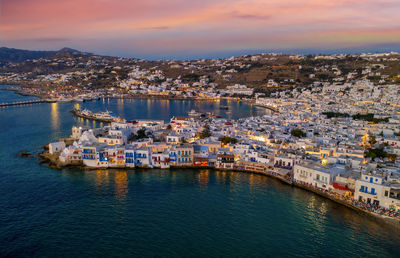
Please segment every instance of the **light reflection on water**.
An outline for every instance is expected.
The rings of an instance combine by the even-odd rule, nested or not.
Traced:
[[[59,131],[60,127],[60,120],[58,107],[58,103],[51,103],[51,118],[52,130],[55,132]]]
[[[23,159],[14,154],[23,149],[33,150],[47,143],[69,135],[73,125],[95,125],[92,121],[76,118],[69,112],[73,107],[74,103],[58,103],[57,105],[45,104],[9,108],[0,110],[0,141],[3,147],[0,152],[0,256],[53,256],[58,253],[64,256],[113,256],[117,253],[122,256],[153,257],[162,254],[172,257],[193,255],[198,256],[261,256],[285,257],[302,256],[374,256],[391,257],[400,253],[400,238],[399,231],[392,230],[378,221],[300,189],[285,185],[278,181],[261,175],[201,169],[197,170],[87,170],[69,169],[58,171],[37,164],[35,159]],[[183,101],[150,101],[151,112],[147,110],[147,100],[124,100],[123,111],[126,119],[168,119],[174,115],[182,116],[192,108],[221,114],[225,112],[217,107],[218,102],[226,106],[226,101],[199,102]],[[121,106],[115,98],[98,101],[81,103],[81,107],[97,112],[108,109],[119,115]],[[251,107],[242,103],[230,102],[233,117],[249,117]],[[264,114],[266,110],[254,108],[252,112]]]

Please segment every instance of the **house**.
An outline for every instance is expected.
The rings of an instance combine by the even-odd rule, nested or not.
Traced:
[[[98,138],[99,143],[105,143],[108,145],[121,145],[126,144],[127,140],[127,138],[126,136],[112,135],[106,135]]]
[[[125,165],[126,167],[131,168],[135,167],[135,148],[132,146],[127,146],[124,153],[125,155]]]
[[[60,162],[64,163],[65,164],[80,164],[82,160],[82,149],[74,145],[71,145],[71,146],[64,148],[59,157]]]
[[[104,144],[90,144],[92,145],[83,146],[82,149],[82,160],[84,165],[90,167],[108,167],[108,159],[107,155],[108,155],[105,149],[108,146]]]
[[[89,130],[89,128],[87,127],[81,127],[73,126],[72,129],[72,133],[71,137],[76,140],[77,140],[81,137],[84,132]]]
[[[123,167],[125,164],[125,148],[121,146],[110,146],[105,149],[106,154],[107,152],[108,162],[108,166],[111,167]]]
[[[151,148],[147,147],[142,147],[140,148],[135,150],[135,165],[140,166],[151,166]]]
[[[218,168],[228,169],[232,169],[234,168],[235,156],[228,148],[220,148],[218,151],[217,155],[217,159],[216,166]]]
[[[333,188],[332,184],[337,174],[345,174],[344,167],[332,165],[330,166],[324,166],[318,163],[314,162],[304,162],[297,164],[295,164],[293,172],[293,178],[295,182],[306,185],[310,187],[313,187],[325,190],[330,190]]]
[[[180,145],[176,145],[172,146],[169,153],[171,165],[176,166],[188,166],[192,165],[193,159],[193,146],[190,144],[178,144]]]
[[[57,142],[51,143],[48,145],[49,149],[49,153],[51,154],[55,154],[54,153],[62,151],[66,146],[65,142],[61,141],[63,142],[59,141],[61,142]]]
[[[184,141],[184,136],[180,134],[175,134],[177,133],[173,132],[171,134],[166,137],[166,139],[167,143],[174,144],[178,144]]]
[[[396,211],[400,211],[400,183],[396,180],[395,182],[391,182],[388,177],[381,173],[372,171],[367,173],[362,173],[360,179],[357,180],[355,186],[354,200],[359,201],[373,205],[381,206],[385,208],[391,209],[395,209]]]
[[[156,167],[164,169],[165,168],[169,168],[170,166],[169,154],[168,151],[163,151],[165,152],[153,152],[151,155],[151,163],[153,167]]]

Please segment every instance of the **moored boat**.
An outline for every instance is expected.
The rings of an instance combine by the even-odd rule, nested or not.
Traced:
[[[75,116],[77,116],[83,118],[97,121],[102,122],[109,122],[107,123],[114,122],[123,122],[126,120],[124,119],[114,115],[111,111],[109,111],[94,113],[92,111],[85,109],[81,110],[76,108],[71,111]]]

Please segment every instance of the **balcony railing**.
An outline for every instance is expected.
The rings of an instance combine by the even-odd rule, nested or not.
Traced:
[[[369,192],[364,189],[361,189],[360,187],[359,192],[360,192],[372,195],[377,195],[377,193],[375,192]]]

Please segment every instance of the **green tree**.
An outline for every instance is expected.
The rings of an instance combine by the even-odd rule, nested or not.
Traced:
[[[235,138],[227,136],[222,136],[224,137],[220,137],[219,140],[220,141],[225,145],[229,143],[230,144],[235,144],[239,141]]]
[[[147,137],[145,129],[139,129],[136,134],[132,133],[129,138],[128,140],[131,141],[139,140],[140,139],[147,138]]]
[[[306,133],[304,132],[300,129],[296,128],[297,129],[293,129],[290,131],[291,135],[299,138],[306,137]]]
[[[212,135],[211,133],[208,125],[205,125],[204,129],[200,132],[199,137],[201,139],[203,139],[211,136]]]
[[[374,136],[370,136],[369,138],[369,142],[372,147],[377,141],[376,142],[376,137]]]

